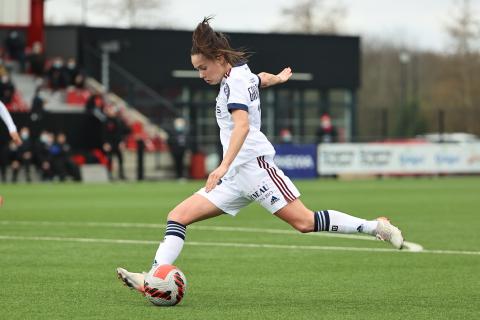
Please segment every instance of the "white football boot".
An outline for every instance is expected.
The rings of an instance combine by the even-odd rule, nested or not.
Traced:
[[[144,273],[138,273],[130,272],[123,268],[117,268],[116,270],[118,278],[123,281],[124,284],[130,288],[138,291],[143,294],[144,292]]]
[[[401,231],[395,226],[391,224],[387,217],[380,217],[376,219],[378,222],[377,228],[375,230],[375,235],[377,239],[390,242],[394,247],[398,249],[402,249],[404,240]]]

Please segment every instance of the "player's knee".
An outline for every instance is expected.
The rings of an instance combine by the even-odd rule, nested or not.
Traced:
[[[185,212],[182,211],[177,208],[175,208],[168,214],[167,219],[169,221],[173,221],[181,224],[186,226],[192,223],[190,216]]]
[[[302,233],[308,233],[313,231],[313,224],[309,221],[297,221],[293,226],[296,230]]]

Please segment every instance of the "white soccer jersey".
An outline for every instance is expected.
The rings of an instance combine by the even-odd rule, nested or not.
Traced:
[[[237,166],[247,162],[259,156],[274,155],[275,151],[272,145],[260,130],[261,126],[261,114],[259,90],[260,80],[258,76],[251,72],[247,64],[244,64],[234,67],[225,75],[221,83],[219,93],[216,99],[216,116],[217,122],[220,128],[220,137],[223,148],[224,155],[228,148],[232,131],[234,127],[234,123],[231,115],[231,111],[237,109],[241,109],[248,112],[249,124],[250,130],[239,152],[230,167],[230,171]]]

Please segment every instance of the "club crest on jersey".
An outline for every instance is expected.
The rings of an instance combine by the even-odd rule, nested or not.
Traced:
[[[227,100],[229,99],[230,91],[229,85],[226,83],[225,82],[224,88],[224,92],[227,98]]]
[[[253,101],[259,98],[259,91],[257,86],[251,86],[253,87],[249,87],[248,90],[250,96],[250,100]]]

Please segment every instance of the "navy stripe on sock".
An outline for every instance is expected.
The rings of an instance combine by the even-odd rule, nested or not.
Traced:
[[[320,231],[325,231],[325,219],[323,213],[323,211],[320,211],[321,225]]]
[[[320,211],[314,212],[314,232],[327,231],[329,231],[330,225],[330,219],[329,214],[327,210],[323,210],[325,211]]]
[[[319,215],[318,217],[319,212],[315,212],[313,213],[314,215],[314,232],[318,232],[320,228],[319,221]]]
[[[172,220],[168,220],[167,223],[167,228],[170,225],[177,225],[183,227],[185,230],[186,228],[186,226],[182,224]]]
[[[165,234],[165,236],[167,236],[171,235],[176,236],[182,239],[183,240],[185,240],[185,234],[183,234],[176,232],[171,231],[167,231]]]
[[[329,231],[330,223],[329,213],[328,210],[324,210],[326,211],[322,211],[324,212],[325,222],[325,227],[324,231]]]
[[[174,221],[167,221],[165,236],[170,235],[176,236],[182,239],[183,240],[185,240],[186,230],[186,226]]]

